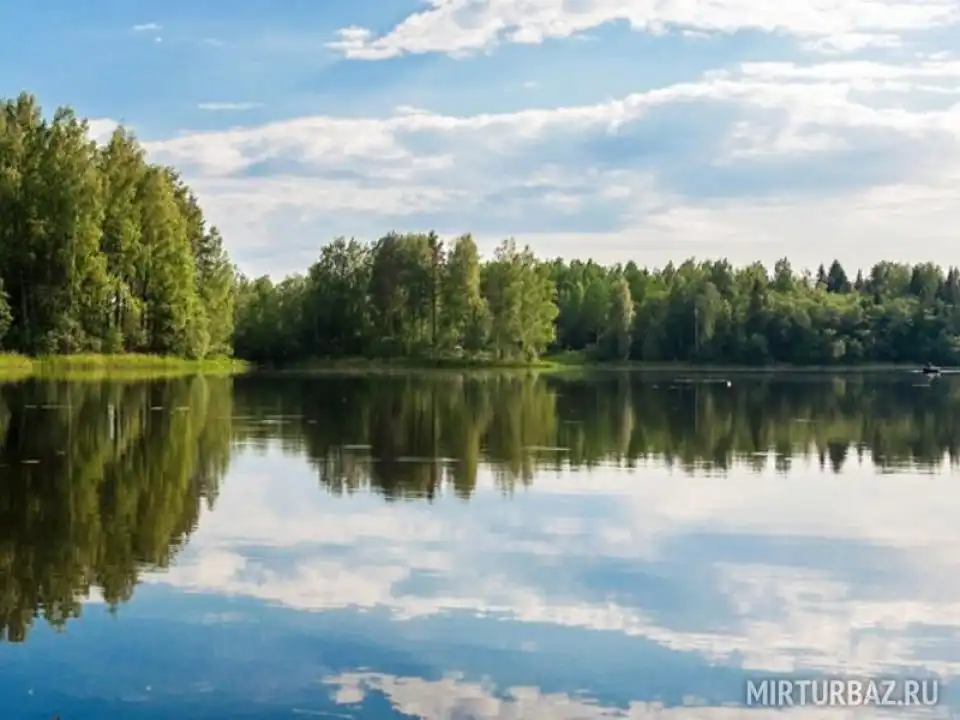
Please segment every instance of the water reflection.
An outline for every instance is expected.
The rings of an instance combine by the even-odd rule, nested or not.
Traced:
[[[90,610],[58,636],[38,622],[26,643],[0,646],[0,696],[13,698],[13,719],[60,712],[65,719],[104,717],[290,717],[292,713],[350,718],[678,718],[781,717],[738,708],[748,676],[856,674],[956,677],[960,658],[960,493],[952,479],[959,386],[946,381],[932,390],[895,377],[701,384],[611,374],[590,380],[504,376],[203,380],[121,385],[19,385],[2,390],[7,422],[0,493],[3,618],[73,602],[73,593],[105,585],[108,600],[132,598],[111,617]],[[858,717],[850,709],[801,712],[802,717]],[[948,685],[942,715],[958,707]],[[931,716],[902,709],[881,717]]]
[[[38,614],[57,627],[80,614],[80,598],[94,590],[109,605],[129,600],[142,568],[166,568],[198,522],[201,499],[212,505],[229,458],[231,396],[228,382],[195,378],[155,383],[99,383],[33,382],[4,386],[0,395],[0,473],[0,634],[10,641],[23,641]]]
[[[797,459],[812,460],[838,474],[850,460],[890,471],[907,466],[931,471],[960,460],[960,383],[917,384],[910,375],[856,376],[846,379],[738,379],[734,382],[650,377],[606,372],[588,380],[516,375],[474,375],[312,378],[294,379],[244,378],[237,381],[236,402],[243,421],[235,425],[237,437],[259,448],[276,439],[289,451],[305,453],[317,467],[322,484],[339,493],[372,487],[389,498],[433,496],[444,479],[462,497],[472,493],[481,460],[491,464],[507,486],[530,482],[537,471],[616,464],[632,467],[646,460],[692,472],[730,469],[737,461],[759,472],[771,464],[785,473]]]

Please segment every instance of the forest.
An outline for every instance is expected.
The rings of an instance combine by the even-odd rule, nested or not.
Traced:
[[[267,277],[238,281],[235,350],[240,357],[279,364],[324,357],[422,358],[447,356],[526,361],[572,351],[589,360],[765,365],[773,363],[804,365],[934,362],[950,366],[960,361],[960,271],[926,263],[912,265],[881,262],[851,278],[837,260],[812,272],[796,272],[786,258],[777,262],[771,272],[760,263],[738,268],[725,260],[697,261],[692,259],[657,270],[630,263],[605,266],[592,261],[542,260],[510,238],[501,243],[490,260],[483,260],[471,235],[460,236],[446,246],[436,234],[389,234],[372,244],[339,238],[321,248],[319,259],[305,272],[274,283]]]
[[[443,240],[435,233],[389,233],[371,243],[348,238],[318,239],[318,259],[303,272],[278,280],[245,277],[231,262],[217,228],[207,223],[197,197],[174,168],[151,164],[134,134],[120,127],[103,145],[92,140],[87,123],[66,107],[46,119],[35,98],[27,93],[0,103],[0,351],[34,356],[85,353],[134,353],[195,358],[229,355],[256,363],[280,365],[323,359],[529,361],[554,354],[577,360],[817,365],[872,363],[960,363],[960,270],[929,264],[880,263],[852,276],[836,260],[812,272],[795,270],[785,258],[769,269],[758,263],[739,268],[724,260],[688,260],[653,270],[630,262],[606,266],[590,260],[542,259],[513,239],[507,239],[485,260],[470,234]]]

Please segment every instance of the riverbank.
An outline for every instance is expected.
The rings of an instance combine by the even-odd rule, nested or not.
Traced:
[[[126,354],[86,354],[33,357],[15,354],[0,354],[0,379],[8,380],[39,376],[51,376],[88,377],[94,379],[101,377],[150,377],[192,374],[236,374],[250,370],[250,364],[243,361],[225,357],[214,357],[200,360],[130,353]]]

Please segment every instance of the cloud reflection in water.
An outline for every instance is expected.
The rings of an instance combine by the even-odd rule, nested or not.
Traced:
[[[469,504],[457,499],[387,504],[369,494],[335,498],[318,491],[303,467],[294,472],[290,459],[271,453],[240,458],[215,513],[208,514],[174,569],[147,579],[187,591],[251,597],[297,610],[385,609],[398,621],[454,614],[549,627],[616,633],[621,652],[632,642],[651,642],[676,654],[694,653],[705,664],[739,669],[740,682],[751,673],[792,672],[881,674],[931,672],[955,676],[960,614],[960,537],[953,522],[960,495],[946,476],[925,481],[920,493],[916,477],[875,475],[871,467],[848,466],[839,478],[799,464],[786,476],[733,471],[728,477],[679,477],[651,463],[634,474],[612,467],[541,475],[531,488],[505,500],[491,475],[485,474]],[[416,681],[378,677],[374,685],[387,694]],[[447,681],[436,685],[422,684],[449,699],[461,685]],[[522,712],[525,706],[511,700],[497,712]],[[451,709],[429,717],[473,717]],[[696,674],[684,679],[696,693]],[[539,697],[536,707],[553,701]]]

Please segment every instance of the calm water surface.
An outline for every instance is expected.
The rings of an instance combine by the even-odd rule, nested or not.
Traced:
[[[960,666],[960,499],[955,464],[960,458],[960,378],[925,382],[909,375],[833,378],[732,378],[732,383],[610,373],[580,380],[497,375],[202,379],[121,383],[34,381],[0,387],[0,697],[3,720],[119,718],[422,718],[426,720],[782,717],[743,707],[746,678],[853,675],[942,677],[940,717],[960,708],[949,682]],[[851,710],[820,710],[801,717],[853,718]],[[901,709],[890,717],[931,716]]]

